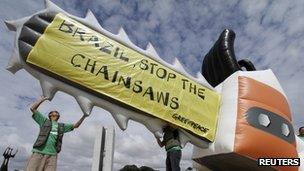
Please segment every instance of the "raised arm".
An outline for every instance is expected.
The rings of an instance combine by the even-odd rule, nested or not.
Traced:
[[[83,115],[78,121],[78,123],[77,121],[74,125],[73,123],[73,128],[77,128],[81,125],[83,121],[87,116],[88,115]]]
[[[37,99],[32,105],[30,109],[32,112],[32,113],[36,112],[41,103],[42,103],[46,100],[48,100],[48,97],[43,96],[39,96],[41,97]]]
[[[159,144],[160,147],[163,147],[165,145],[163,141],[162,142],[159,138],[155,136],[156,139],[158,144]]]

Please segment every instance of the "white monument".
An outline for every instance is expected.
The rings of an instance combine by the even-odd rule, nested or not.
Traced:
[[[113,169],[113,165],[114,145],[114,141],[115,133],[114,128],[106,128],[101,126],[97,126],[97,130],[95,139],[93,156],[93,160],[92,167],[91,171],[112,171]]]

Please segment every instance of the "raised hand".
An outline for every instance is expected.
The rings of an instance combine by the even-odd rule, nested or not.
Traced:
[[[30,109],[33,113],[34,112],[38,110],[37,109],[41,103],[45,101],[45,100],[49,100],[49,98],[42,95],[42,96],[39,97],[32,105]]]
[[[48,98],[50,97],[48,97],[41,95],[39,101],[43,101],[42,102],[50,99]]]

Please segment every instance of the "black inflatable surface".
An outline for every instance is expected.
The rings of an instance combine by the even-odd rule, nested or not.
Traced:
[[[253,64],[248,60],[243,60],[237,61],[234,51],[234,44],[235,34],[232,30],[226,29],[221,33],[221,34],[216,42],[204,58],[202,66],[202,74],[210,84],[214,87],[221,83],[222,82],[228,77],[235,72],[242,69],[243,66],[246,70],[251,71],[255,70],[255,68]]]

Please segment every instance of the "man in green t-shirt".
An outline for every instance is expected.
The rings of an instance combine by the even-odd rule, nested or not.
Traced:
[[[75,128],[78,128],[86,117],[86,115],[82,116],[79,121],[74,124],[61,123],[57,122],[60,116],[58,111],[52,111],[48,113],[48,118],[42,115],[37,109],[42,102],[43,102],[49,99],[46,97],[42,96],[34,102],[31,108],[32,113],[32,117],[39,126],[40,127],[40,131],[37,139],[33,146],[32,154],[28,162],[26,167],[26,171],[55,171],[57,164],[57,155],[61,150],[63,134],[71,131]]]

